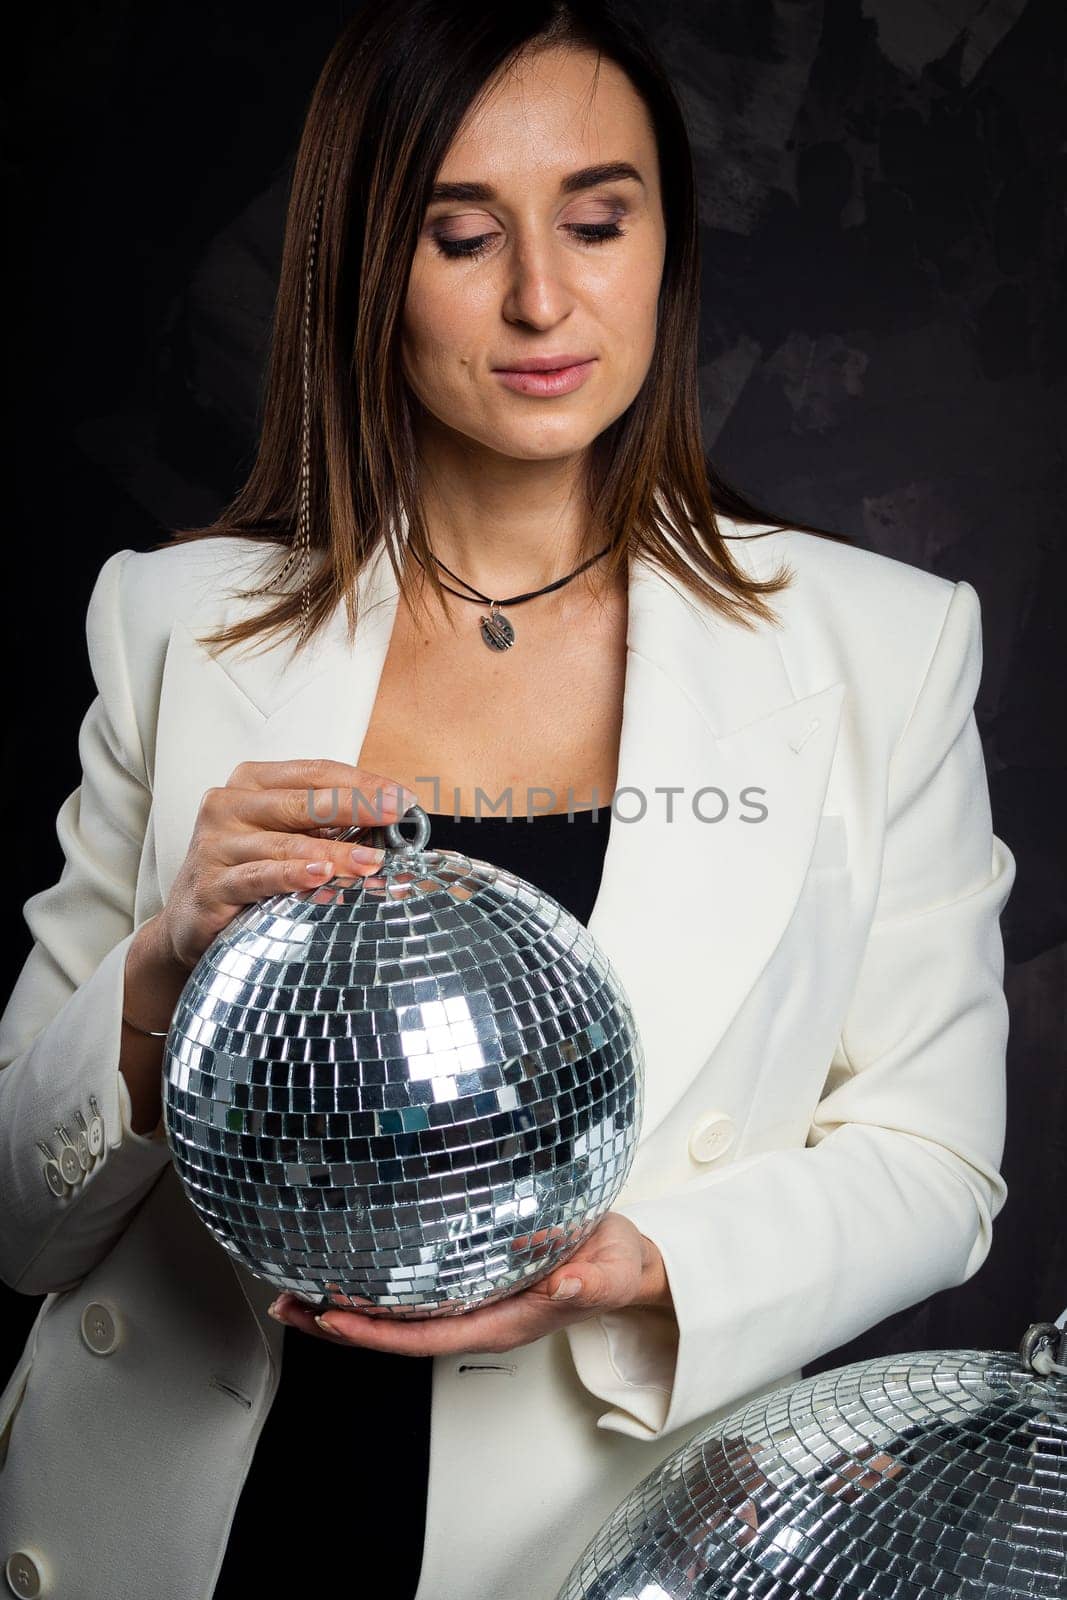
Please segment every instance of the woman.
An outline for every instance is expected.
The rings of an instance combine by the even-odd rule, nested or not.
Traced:
[[[800,525],[778,525],[710,472],[700,450],[696,379],[698,271],[691,157],[675,99],[639,32],[596,4],[415,2],[362,14],[337,41],[311,102],[295,170],[259,456],[247,484],[219,522],[143,555],[121,550],[104,564],[88,610],[88,647],[99,692],[82,725],[83,784],[59,811],[65,874],[24,907],[36,941],[0,1023],[0,1122],[7,1140],[0,1268],[8,1285],[46,1297],[0,1410],[7,1454],[0,1490],[8,1580],[15,1593],[171,1600],[310,1582],[436,1600],[549,1600],[619,1498],[698,1430],[883,1318],[978,1271],[1002,1203],[1004,1003],[998,917],[1014,877],[1014,859],[993,833],[973,705],[982,659],[976,592]],[[646,1107],[635,1163],[620,1200],[578,1254],[539,1285],[464,1317],[397,1323],[334,1312],[321,1322],[228,1259],[184,1200],[161,1128],[161,1039],[192,964],[244,903],[375,865],[336,837],[337,824],[393,819],[415,798],[432,815],[432,839],[517,868],[584,918],[623,978],[646,1050]]]

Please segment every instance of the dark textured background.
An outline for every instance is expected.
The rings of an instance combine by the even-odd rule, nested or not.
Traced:
[[[702,380],[706,448],[723,472],[775,512],[850,533],[867,546],[976,587],[983,605],[985,665],[978,707],[997,829],[1018,858],[1017,882],[1003,919],[1011,1011],[1011,1120],[1004,1169],[1010,1192],[988,1260],[972,1282],[926,1301],[810,1365],[808,1373],[882,1351],[965,1346],[1013,1348],[1030,1320],[1055,1318],[1067,1304],[1067,1088],[1064,1013],[1067,919],[1062,821],[1066,812],[1064,684],[1067,290],[1064,276],[1067,14],[1059,0],[643,0],[641,8],[685,104],[699,167],[704,246]],[[78,780],[76,729],[92,695],[84,644],[85,607],[97,570],[114,549],[151,547],[172,527],[209,519],[249,467],[292,153],[313,82],[348,8],[197,5],[165,8],[104,1],[94,6],[44,4],[12,47],[7,127],[10,230],[5,335],[17,402],[8,427],[8,692],[4,715],[6,876],[12,960],[21,964],[30,945],[19,908],[61,869],[54,813]],[[11,1366],[39,1302],[0,1289]]]

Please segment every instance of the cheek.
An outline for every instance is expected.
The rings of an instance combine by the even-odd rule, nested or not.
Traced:
[[[655,336],[658,300],[661,282],[661,263],[659,257],[650,252],[621,258],[605,272],[599,283],[597,293],[601,316],[605,326],[615,328],[620,336],[633,343],[646,353]]]
[[[408,367],[426,383],[462,386],[474,363],[474,353],[478,345],[476,330],[481,325],[479,308],[474,297],[458,292],[455,285],[433,280],[432,274],[421,278],[412,277],[405,304],[402,334],[402,347]]]
[[[409,277],[404,314],[405,323],[421,346],[464,347],[473,331],[483,325],[487,310],[491,312],[496,291],[489,275],[455,270],[454,264],[416,258]]]
[[[403,324],[404,345],[413,359],[424,360],[437,347],[448,342],[450,324],[447,305],[440,296],[435,296],[430,285],[425,282],[411,281],[405,305]]]

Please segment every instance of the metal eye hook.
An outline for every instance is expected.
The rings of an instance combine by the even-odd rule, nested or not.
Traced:
[[[1030,1325],[1020,1342],[1019,1353],[1023,1362],[1040,1375],[1047,1376],[1052,1372],[1067,1374],[1067,1328],[1063,1329],[1050,1322],[1039,1322]]]
[[[385,848],[402,855],[409,855],[424,849],[430,838],[431,827],[428,815],[420,805],[414,804],[395,822],[387,825],[373,824],[359,825],[353,824],[340,829],[325,828],[316,831],[322,836],[343,842],[353,840],[373,848]],[[406,824],[413,824],[416,830],[414,839],[409,840],[399,829]]]
[[[384,830],[389,847],[408,854],[423,850],[429,841],[431,830],[429,819],[424,809],[414,803],[397,822],[388,825]],[[409,840],[400,830],[402,826],[409,823],[415,827],[415,837]]]

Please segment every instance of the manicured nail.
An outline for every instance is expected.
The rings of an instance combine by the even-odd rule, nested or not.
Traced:
[[[327,1333],[337,1337],[341,1336],[338,1328],[326,1322],[324,1317],[317,1315],[314,1319],[317,1325]]]
[[[285,1320],[280,1314],[280,1309],[284,1296],[279,1295],[268,1308],[268,1314],[275,1320],[282,1322]]]
[[[551,1295],[552,1299],[570,1298],[578,1294],[582,1287],[581,1279],[573,1278],[564,1278],[558,1285]]]

